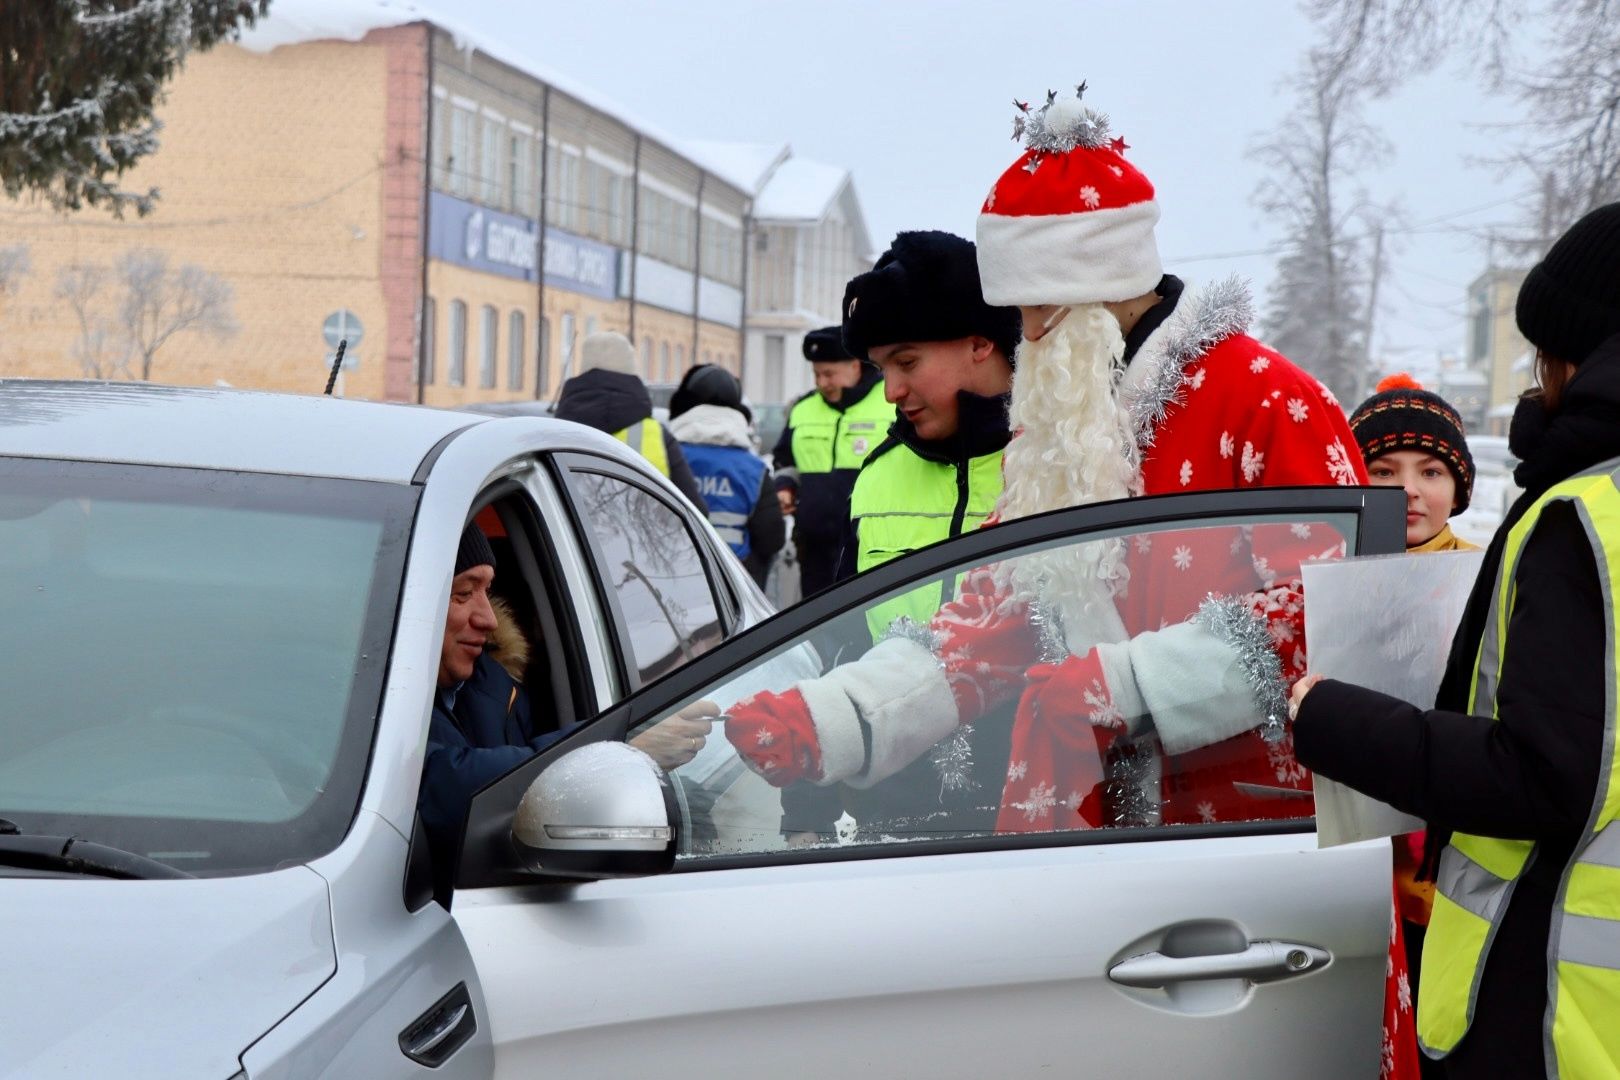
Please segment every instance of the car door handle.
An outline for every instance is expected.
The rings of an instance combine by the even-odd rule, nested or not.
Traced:
[[[1301,975],[1325,966],[1331,959],[1331,954],[1315,945],[1260,939],[1238,952],[1185,956],[1169,956],[1159,952],[1149,952],[1126,958],[1109,969],[1108,978],[1123,985],[1145,988],[1161,988],[1181,982],[1227,979],[1244,979],[1254,982],[1267,982]]]
[[[399,1036],[400,1050],[413,1061],[430,1068],[437,1068],[470,1039],[476,1030],[476,1019],[465,983],[460,983],[408,1026]]]

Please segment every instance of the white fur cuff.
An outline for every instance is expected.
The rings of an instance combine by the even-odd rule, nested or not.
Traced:
[[[958,727],[956,702],[937,658],[923,645],[905,638],[889,638],[878,644],[860,660],[837,669],[820,679],[800,685],[810,706],[823,753],[823,784],[843,780],[855,787],[869,787],[901,770]],[[869,760],[864,753],[860,721],[865,718],[871,745]]]

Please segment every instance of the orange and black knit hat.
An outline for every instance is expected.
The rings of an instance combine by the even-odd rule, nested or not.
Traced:
[[[1431,454],[1445,464],[1455,477],[1457,492],[1456,514],[1466,510],[1472,494],[1474,464],[1458,412],[1440,396],[1426,390],[1407,373],[1386,377],[1377,385],[1375,394],[1360,405],[1349,418],[1349,424],[1366,463],[1391,452],[1413,450]]]

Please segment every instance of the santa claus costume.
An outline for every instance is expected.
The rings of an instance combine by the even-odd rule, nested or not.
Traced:
[[[1128,544],[1090,544],[974,570],[926,628],[902,623],[860,660],[779,693],[764,693],[731,709],[725,732],[746,762],[772,782],[875,784],[954,736],[995,707],[1018,700],[998,829],[1005,832],[1308,816],[1310,776],[1294,759],[1286,715],[1287,688],[1306,671],[1300,562],[1344,554],[1343,539],[1329,527],[1295,523],[1142,534]],[[1153,188],[1100,116],[1080,103],[1082,90],[1014,118],[1025,150],[989,191],[978,222],[978,253],[986,303],[1050,311],[1044,334],[1019,346],[1002,499],[990,524],[1047,510],[1139,495],[1277,486],[1365,484],[1366,474],[1341,408],[1322,384],[1247,334],[1252,312],[1246,288],[1232,279],[1195,293],[1162,272],[1152,231],[1159,214]],[[1152,303],[1123,335],[1118,311]]]

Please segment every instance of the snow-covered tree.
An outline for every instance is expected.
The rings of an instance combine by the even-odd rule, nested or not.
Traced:
[[[16,294],[22,280],[31,270],[30,248],[25,242],[0,247],[0,298]]]
[[[121,375],[127,377],[129,353],[128,345],[121,342],[112,323],[98,303],[109,276],[105,267],[75,262],[59,269],[54,290],[54,297],[64,304],[74,315],[78,331],[72,350],[85,378],[108,379]]]
[[[1520,135],[1507,134],[1505,150],[1493,156],[1499,165],[1523,173],[1537,195],[1524,206],[1516,232],[1496,238],[1524,256],[1535,257],[1586,211],[1620,199],[1620,0],[1310,0],[1308,8],[1320,23],[1336,63],[1354,68],[1369,89],[1386,93],[1409,77],[1424,74],[1449,55],[1478,64],[1485,89],[1514,96],[1524,109]]]
[[[1267,301],[1263,320],[1267,341],[1321,380],[1340,400],[1353,404],[1363,388],[1368,324],[1366,288],[1371,275],[1372,244],[1367,239],[1372,211],[1365,193],[1354,184],[1355,173],[1384,159],[1389,149],[1360,116],[1355,73],[1323,52],[1312,52],[1295,84],[1297,103],[1276,131],[1254,150],[1267,173],[1254,194],[1261,209],[1282,226],[1286,242]]]
[[[193,331],[204,332],[222,340],[238,331],[232,313],[233,289],[222,277],[193,264],[170,269],[167,253],[139,247],[124,254],[114,269],[123,290],[118,319],[130,351],[130,362],[139,366],[133,377],[149,381],[157,353],[176,334]]]
[[[116,216],[131,207],[144,216],[159,195],[155,187],[143,193],[120,190],[116,183],[124,171],[157,148],[160,123],[153,114],[168,82],[191,49],[205,49],[236,34],[268,10],[269,0],[9,0],[0,3],[0,180],[9,196],[38,193],[59,209],[76,210],[85,205],[106,205]]]

